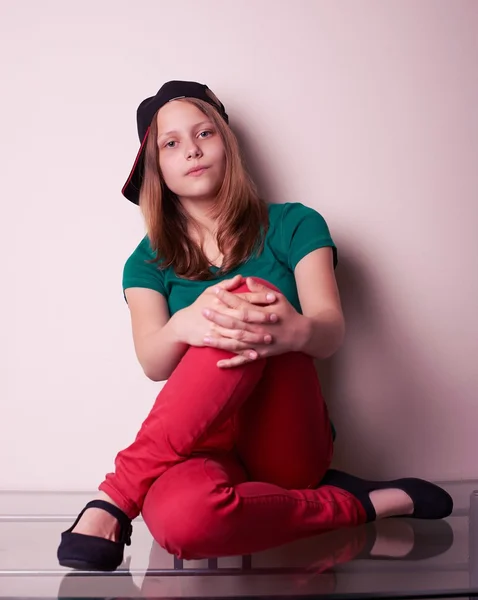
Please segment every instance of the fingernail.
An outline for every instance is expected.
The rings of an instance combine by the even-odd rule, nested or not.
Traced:
[[[266,299],[269,301],[271,301],[275,300],[275,295],[271,293],[269,293],[266,295]]]
[[[250,352],[248,355],[248,356],[250,359],[254,359],[257,358],[257,354],[254,352]]]
[[[270,317],[270,321],[275,322],[276,322],[278,318],[276,314],[271,314]]]
[[[216,287],[215,286],[214,291],[217,295],[220,291],[222,289],[219,287]]]
[[[205,342],[203,343],[209,344],[211,342],[211,338],[207,337],[205,337],[203,341]]]
[[[272,339],[271,335],[268,335],[264,336],[264,341],[265,343],[269,343],[273,340]]]
[[[209,309],[204,309],[203,311],[203,315],[207,317],[211,315],[209,314],[211,314]]]

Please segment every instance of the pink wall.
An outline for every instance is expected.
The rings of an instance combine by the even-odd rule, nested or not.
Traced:
[[[338,432],[337,464],[376,477],[411,474],[440,480],[477,477],[478,369],[478,268],[477,216],[478,184],[478,3],[471,0],[306,1],[262,0],[251,2],[143,0],[140,12],[132,2],[31,2],[26,12],[23,3],[3,1],[0,23],[3,90],[0,110],[3,214],[0,224],[2,256],[0,395],[3,417],[0,421],[1,488],[27,489],[93,489],[111,465],[115,452],[130,442],[159,388],[145,379],[134,356],[128,312],[120,291],[123,262],[144,233],[137,211],[119,193],[136,149],[135,110],[138,102],[169,78],[191,78],[207,82],[225,103],[263,192],[274,202],[301,201],[321,211],[329,223],[340,251],[339,282],[349,329],[345,346],[328,364],[319,365]]]

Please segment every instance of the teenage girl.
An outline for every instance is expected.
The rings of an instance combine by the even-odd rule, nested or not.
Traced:
[[[124,295],[130,310],[135,351],[145,374],[154,381],[166,381],[133,443],[117,455],[114,469],[99,486],[100,496],[87,504],[71,528],[63,533],[57,556],[61,565],[88,570],[115,570],[123,560],[124,546],[131,544],[132,520],[141,513],[155,540],[167,551],[185,559],[250,554],[303,537],[396,515],[433,519],[444,518],[452,512],[452,499],[443,489],[418,478],[374,483],[331,469],[334,435],[313,361],[331,357],[344,342],[344,320],[334,272],[339,257],[324,217],[301,203],[267,204],[260,198],[247,172],[223,105],[205,84],[171,80],[138,107],[137,122],[141,146],[123,191],[124,196],[140,206],[148,232],[126,262],[123,279]]]

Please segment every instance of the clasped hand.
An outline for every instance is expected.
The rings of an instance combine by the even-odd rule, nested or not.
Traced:
[[[282,294],[248,277],[247,284],[250,292],[234,293],[223,287],[215,286],[212,289],[216,297],[211,305],[202,309],[202,314],[209,322],[209,330],[203,339],[204,345],[234,352],[236,356],[217,362],[218,366],[222,368],[234,367],[261,358],[297,350],[297,331],[303,318]]]

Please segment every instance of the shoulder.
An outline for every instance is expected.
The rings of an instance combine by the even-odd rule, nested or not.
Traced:
[[[157,254],[152,248],[148,236],[144,236],[126,260],[123,271],[123,283],[124,287],[132,287],[137,284],[151,280],[156,281],[163,278],[162,270],[158,268],[158,263],[155,261]]]
[[[289,237],[296,233],[298,228],[309,231],[313,231],[317,234],[324,234],[328,236],[330,232],[326,221],[322,214],[315,209],[308,206],[300,202],[288,202],[280,204],[271,204],[269,207],[269,217],[271,226],[278,229],[282,236]]]
[[[292,270],[305,255],[317,249],[329,246],[333,248],[334,260],[334,267],[337,263],[337,250],[325,218],[317,210],[299,202],[290,202],[279,205],[275,205],[271,212],[271,222],[279,238],[283,251]]]
[[[278,222],[283,223],[286,221],[301,220],[305,218],[312,218],[318,220],[325,220],[323,216],[315,209],[308,206],[300,202],[285,202],[287,203],[273,204],[269,204],[268,208],[269,210],[269,216],[271,223],[276,223]]]
[[[130,255],[128,259],[139,257],[140,258],[154,259],[156,255],[152,249],[149,238],[146,234],[141,240],[133,251]]]
[[[146,234],[141,240],[131,253],[127,259],[125,265],[125,269],[129,269],[139,265],[150,264],[155,267],[158,265],[153,265],[150,261],[156,260],[157,254],[152,248],[150,242],[149,238]]]

